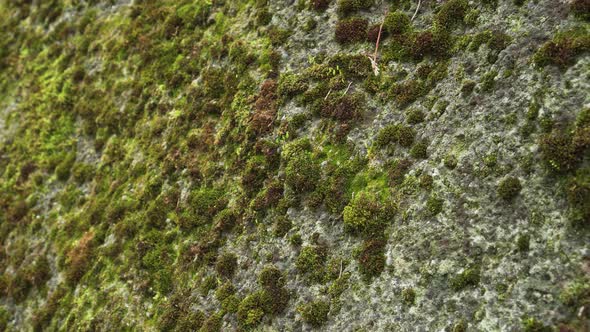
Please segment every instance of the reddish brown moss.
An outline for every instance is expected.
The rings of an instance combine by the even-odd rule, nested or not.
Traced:
[[[559,33],[551,40],[542,45],[540,49],[534,54],[533,61],[537,66],[542,67],[549,65],[555,65],[563,69],[573,64],[577,56],[589,51],[590,49],[590,35],[585,29],[581,28]]]
[[[331,98],[323,102],[320,111],[321,116],[330,118],[341,121],[347,121],[362,118],[362,108],[364,104],[364,99],[362,95],[358,94],[352,94],[336,98]]]
[[[351,43],[364,41],[367,35],[368,23],[367,19],[360,18],[351,18],[342,20],[337,23],[335,31],[335,38],[338,43],[343,44],[347,44]]]
[[[312,0],[311,5],[312,3],[312,8],[317,11],[325,11],[329,7],[331,0]]]
[[[93,256],[94,246],[94,237],[95,235],[93,231],[90,231],[85,233],[75,246],[67,253],[67,258],[66,262],[67,266],[66,275],[66,279],[69,283],[74,284],[78,282],[82,277],[86,273]]]
[[[386,260],[384,255],[387,242],[384,237],[373,238],[375,239],[364,240],[357,258],[361,274],[368,279],[375,277],[381,274],[385,267]]]
[[[590,0],[573,0],[570,4],[570,9],[574,14],[575,15],[584,20],[589,21],[590,19]]]
[[[277,81],[269,79],[264,82],[261,87],[261,90],[254,104],[255,111],[251,118],[250,129],[259,135],[267,133],[271,130],[276,116],[277,108]]]

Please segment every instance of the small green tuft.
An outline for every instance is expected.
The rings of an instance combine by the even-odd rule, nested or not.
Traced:
[[[412,288],[404,288],[402,291],[401,296],[402,294],[402,299],[403,303],[409,306],[413,305],[415,303],[416,293],[414,289]]]

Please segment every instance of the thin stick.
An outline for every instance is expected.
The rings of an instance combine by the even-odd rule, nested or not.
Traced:
[[[330,89],[324,99],[324,100],[328,100],[327,99],[330,94],[332,90],[333,89]]]
[[[413,21],[417,14],[420,8],[421,2],[421,0],[418,0],[418,4],[416,10],[411,19],[411,21]]]
[[[348,86],[344,93],[342,94],[345,95],[346,95],[349,90],[350,87],[352,83],[352,82],[353,81],[349,82]]]
[[[382,35],[382,30],[384,22],[385,21],[383,21],[380,26],[378,36],[376,43],[376,46],[373,59],[376,64],[377,61],[377,55],[380,41],[381,33]]]
[[[343,261],[341,258],[340,270],[338,279],[340,279],[342,274],[343,268]]]

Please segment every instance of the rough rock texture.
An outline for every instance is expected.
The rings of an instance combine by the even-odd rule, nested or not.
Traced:
[[[0,1],[0,330],[301,331],[586,331],[590,330],[590,7],[587,0],[386,0],[349,0],[17,1]]]

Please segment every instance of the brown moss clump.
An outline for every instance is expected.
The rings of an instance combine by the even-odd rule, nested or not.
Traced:
[[[361,247],[357,257],[358,262],[361,274],[366,278],[370,279],[370,278],[378,276],[384,270],[386,261],[385,256],[385,247],[387,243],[385,237],[379,237],[377,238],[369,239],[364,241]]]
[[[447,57],[452,46],[452,42],[450,34],[443,30],[433,29],[435,30],[427,30],[416,33],[412,40],[410,48],[410,53],[415,60],[420,60],[427,56],[431,56],[437,58]]]
[[[371,26],[368,30],[367,35],[367,40],[372,43],[376,43],[379,37],[379,32],[381,29],[381,34],[380,39],[382,40],[386,39],[388,35],[387,31],[383,28],[382,29],[381,24],[376,24]]]
[[[574,0],[570,2],[570,9],[574,14],[575,15],[583,20],[588,21],[590,21],[590,0]]]
[[[251,118],[250,129],[259,135],[267,133],[271,130],[276,116],[277,108],[277,91],[278,85],[276,81],[269,79],[262,84],[260,92],[254,104],[255,111]]]
[[[226,278],[232,278],[235,273],[237,266],[237,256],[232,253],[224,253],[218,257],[217,262],[215,268],[217,272],[220,275]]]
[[[331,0],[312,0],[311,4],[313,9],[317,11],[325,11],[329,7]]]
[[[67,267],[66,272],[66,279],[69,283],[74,284],[78,282],[82,277],[86,273],[93,256],[94,246],[94,237],[95,235],[93,231],[87,231],[78,242],[67,254],[66,263]]]
[[[335,98],[330,98],[327,100],[323,101],[320,111],[320,115],[323,117],[331,118],[335,120],[344,121],[348,121],[358,119],[362,117],[362,108],[365,102],[364,97],[360,94],[351,94]]]
[[[550,133],[543,136],[540,141],[540,147],[543,158],[550,169],[556,172],[566,172],[572,170],[578,164],[580,155],[579,155],[577,150],[573,143],[573,138],[571,134],[567,132],[559,130],[555,130]]]
[[[533,57],[533,61],[537,66],[542,67],[549,65],[555,65],[563,69],[573,64],[576,57],[590,50],[590,35],[585,28],[581,28],[558,33],[553,39],[543,44]]]
[[[335,33],[335,38],[338,43],[343,44],[347,44],[351,43],[364,41],[367,35],[368,23],[366,19],[354,17],[354,18],[345,19],[338,22],[336,26]]]

